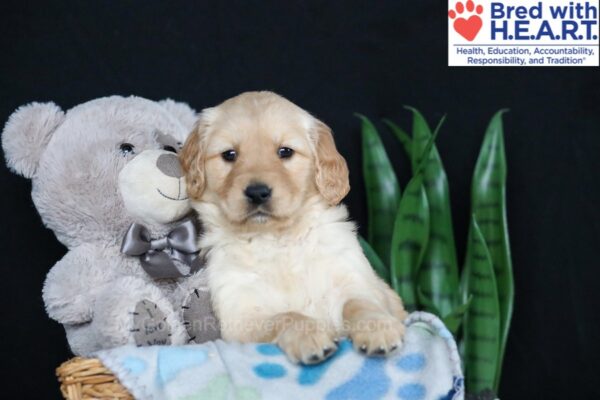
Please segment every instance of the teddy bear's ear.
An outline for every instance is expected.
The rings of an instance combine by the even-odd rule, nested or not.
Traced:
[[[9,118],[2,133],[2,145],[8,167],[16,173],[28,178],[32,178],[36,171],[41,157],[52,134],[65,118],[64,113],[55,103],[30,103],[17,109]]]
[[[163,100],[159,101],[159,104],[169,111],[173,115],[181,122],[188,131],[191,131],[198,118],[196,111],[190,107],[187,103],[177,102],[168,98]]]

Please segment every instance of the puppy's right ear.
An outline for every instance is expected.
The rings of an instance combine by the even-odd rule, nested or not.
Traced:
[[[43,153],[54,131],[63,122],[65,117],[64,113],[55,103],[31,103],[17,109],[9,118],[2,133],[2,145],[8,167],[14,172],[28,178],[32,178],[36,171]]]
[[[210,123],[209,118],[212,113],[212,109],[205,109],[200,115],[191,133],[187,139],[180,154],[181,164],[186,176],[187,192],[189,197],[194,200],[200,200],[205,187],[205,135]]]

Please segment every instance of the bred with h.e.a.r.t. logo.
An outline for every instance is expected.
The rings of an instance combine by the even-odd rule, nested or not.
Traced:
[[[454,8],[449,10],[448,15],[450,19],[454,20],[453,27],[456,32],[468,41],[473,41],[478,34],[482,27],[483,22],[480,16],[483,12],[483,5],[476,5],[472,0],[468,0],[465,6],[461,1],[457,2]]]
[[[474,0],[462,1],[450,0],[448,14],[449,66],[598,66],[598,23],[599,13],[598,0],[546,0],[542,1],[524,0],[480,1]]]

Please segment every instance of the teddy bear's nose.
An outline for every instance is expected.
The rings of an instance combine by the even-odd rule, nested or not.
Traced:
[[[176,178],[180,178],[184,175],[179,161],[175,154],[170,153],[168,154],[161,154],[158,158],[156,164],[158,169],[164,174],[168,176]]]

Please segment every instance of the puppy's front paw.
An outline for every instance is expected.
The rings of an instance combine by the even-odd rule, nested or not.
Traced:
[[[398,319],[394,317],[386,315],[374,315],[363,317],[352,322],[350,328],[349,335],[355,349],[360,352],[372,356],[385,356],[401,347],[405,330],[404,324]]]
[[[275,341],[293,363],[314,364],[321,362],[333,355],[337,349],[337,339],[334,331],[328,327],[311,318],[306,317],[300,318],[295,317],[287,326],[283,328]]]

